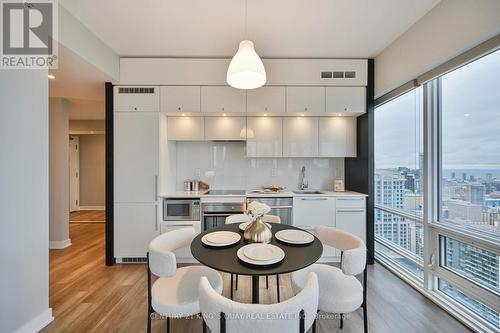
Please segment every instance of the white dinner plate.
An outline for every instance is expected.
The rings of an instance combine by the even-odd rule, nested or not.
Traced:
[[[262,243],[256,243],[245,246],[244,251],[244,255],[248,258],[253,260],[264,261],[270,261],[281,256],[282,251],[278,246]]]
[[[245,255],[245,249],[246,247],[254,245],[255,244],[250,244],[240,248],[237,252],[237,255],[239,259],[247,263],[255,265],[271,265],[279,262],[283,260],[285,256],[285,255],[284,251],[280,248],[276,246],[279,249],[280,255],[274,259],[265,261],[266,260],[256,260],[249,258]],[[275,245],[271,245],[267,244],[270,246],[274,246]]]
[[[251,223],[253,222],[251,221],[249,222],[244,222],[239,224],[239,229],[243,231],[245,231],[246,227]],[[272,226],[271,224],[266,222],[265,224],[266,224],[271,230]]]
[[[275,237],[279,240],[283,242],[294,244],[306,244],[310,243],[314,241],[314,236],[308,232],[300,230],[281,230],[275,234]]]
[[[204,244],[211,246],[226,246],[234,244],[240,241],[241,235],[235,232],[225,231],[218,231],[216,232],[212,232],[205,235],[201,239]]]

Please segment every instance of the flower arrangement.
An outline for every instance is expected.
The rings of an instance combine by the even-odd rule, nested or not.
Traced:
[[[256,201],[254,201],[249,204],[247,211],[247,215],[253,218],[254,220],[258,218],[262,217],[270,211],[270,207],[266,204]]]

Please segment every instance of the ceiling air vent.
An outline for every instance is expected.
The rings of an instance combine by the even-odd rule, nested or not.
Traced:
[[[332,72],[324,71],[323,71],[321,73],[321,78],[323,79],[328,78],[332,78]]]
[[[356,78],[356,72],[352,71],[346,71],[345,74],[345,78]]]
[[[344,72],[335,71],[334,73],[333,71],[333,78],[338,79],[344,78]]]
[[[152,87],[120,87],[118,92],[121,94],[154,94],[154,88]]]

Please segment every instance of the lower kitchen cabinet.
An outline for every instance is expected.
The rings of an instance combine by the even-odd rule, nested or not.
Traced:
[[[114,203],[114,254],[115,258],[145,258],[147,254],[149,242],[155,237],[160,234],[159,227],[159,218],[158,205],[154,203],[143,204],[119,203]]]
[[[294,197],[293,202],[293,225],[313,233],[316,226],[335,226],[335,197],[326,197],[304,196],[302,197]],[[322,257],[327,257],[329,258],[338,256],[338,251],[332,247],[324,246]]]
[[[201,221],[162,221],[160,225],[160,230],[161,234],[172,231],[181,229],[190,228],[194,228],[197,235],[201,232]],[[192,254],[190,249],[190,245],[173,251],[176,256],[177,262],[192,262],[195,260]]]
[[[366,243],[366,197],[338,197],[336,200],[335,223],[337,228],[355,235],[361,238]]]

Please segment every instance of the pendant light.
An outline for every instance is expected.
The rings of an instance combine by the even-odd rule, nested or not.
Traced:
[[[226,81],[232,87],[240,89],[254,89],[263,86],[266,82],[266,74],[264,66],[259,56],[255,51],[253,42],[249,40],[244,40],[240,42],[238,51],[232,59],[228,68]],[[247,1],[245,1],[245,36],[247,33]]]

